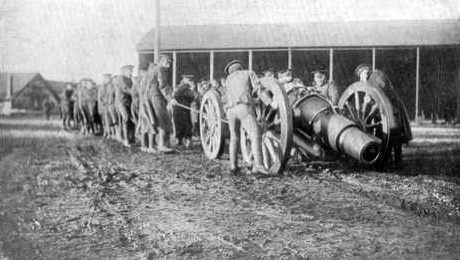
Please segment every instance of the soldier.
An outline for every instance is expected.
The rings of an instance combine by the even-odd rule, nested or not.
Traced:
[[[383,90],[389,98],[392,104],[393,108],[394,115],[396,119],[398,127],[391,133],[391,137],[389,143],[389,147],[391,150],[389,154],[390,156],[394,150],[394,162],[398,167],[401,163],[402,159],[402,144],[407,144],[412,138],[412,134],[408,115],[404,104],[394,89],[393,85],[388,77],[385,73],[380,70],[374,70],[369,78],[368,83]]]
[[[139,121],[139,126],[141,134],[140,138],[141,140],[141,150],[150,153],[157,153],[156,144],[156,137],[158,133],[157,126],[158,128],[158,123],[154,109],[153,103],[155,99],[154,80],[153,82],[155,67],[157,66],[153,63],[150,63],[148,70],[144,74],[141,81],[140,98]]]
[[[293,78],[291,69],[287,69],[278,73],[279,78],[279,82],[282,83],[284,88],[285,88],[288,98],[289,105],[292,106],[297,100],[298,99],[304,95],[304,91],[307,89],[299,78]]]
[[[97,98],[98,96],[96,87],[94,82],[90,78],[84,82],[85,89],[84,87],[82,95],[83,102],[82,106],[86,120],[85,127],[85,134],[96,134],[97,132],[98,119],[97,114]]]
[[[78,112],[78,114],[80,118],[80,130],[81,134],[86,135],[88,132],[88,113],[85,106],[85,96],[86,82],[89,80],[84,78],[80,82],[77,89],[76,96]]]
[[[355,74],[359,81],[366,82],[367,82],[370,75],[372,71],[370,66],[367,64],[360,64],[355,70]]]
[[[134,66],[130,65],[125,66],[121,67],[121,75],[117,76],[114,80],[115,92],[115,106],[118,113],[120,122],[118,128],[118,139],[123,145],[127,147],[131,147],[130,143],[129,130],[132,118],[131,115],[131,101],[132,103],[131,91],[133,84],[132,79],[131,79]]]
[[[192,131],[192,126],[191,115],[189,110],[178,106],[173,106],[173,120],[175,128],[175,135],[177,139],[177,144],[182,146],[183,138],[185,141],[184,143],[186,147],[189,147],[191,143]],[[183,79],[177,88],[173,93],[173,97],[178,103],[188,107],[190,107],[195,98],[195,95],[193,91],[195,84],[192,79],[193,79],[193,75],[182,75]]]
[[[107,113],[107,118],[109,122],[110,127],[109,130],[109,138],[116,139],[118,139],[119,136],[118,131],[119,118],[115,105],[115,89],[114,84],[115,80],[115,76],[110,76],[106,85],[106,91]]]
[[[150,76],[147,71],[141,71],[141,80],[138,92],[139,94],[139,114],[137,130],[139,130],[140,135],[141,147],[141,151],[152,153],[156,153],[155,144],[155,134],[156,136],[155,121],[153,108],[149,98],[149,90],[151,86]],[[152,63],[149,67],[153,67]]]
[[[275,78],[274,68],[273,70],[273,68],[269,68],[269,69],[263,71],[263,75],[264,77],[268,77]]]
[[[131,110],[132,120],[136,126],[135,130],[136,130],[135,134],[136,134],[139,127],[138,121],[139,119],[139,113],[140,97],[141,81],[142,75],[138,75],[133,78],[133,86],[131,95],[132,97]]]
[[[160,55],[158,64],[150,67],[149,74],[149,79],[151,83],[150,94],[155,115],[156,123],[156,127],[158,130],[158,151],[165,153],[169,153],[173,152],[173,149],[169,148],[169,136],[172,131],[172,124],[168,114],[167,106],[169,103],[173,106],[176,102],[171,96],[171,86],[168,84],[167,71],[171,64],[171,57],[164,55]]]
[[[49,99],[51,98],[45,98],[43,102],[42,109],[43,107],[44,113],[46,120],[50,120],[50,116],[52,111],[54,107],[54,103]]]
[[[79,103],[79,92],[81,92],[81,83],[77,83],[75,90],[72,95],[71,100],[74,106],[73,107],[73,113],[72,111],[74,123],[73,128],[78,130],[81,126],[82,119],[80,111]]]
[[[101,85],[99,86],[98,95],[98,109],[100,114],[102,118],[103,126],[103,136],[107,138],[108,137],[110,136],[110,128],[112,124],[108,109],[108,99],[107,94],[108,90],[108,84],[110,83],[110,79],[111,75],[109,74],[103,74],[103,81]]]
[[[103,130],[102,125],[102,118],[98,108],[98,97],[99,89],[95,82],[92,79],[89,84],[89,90],[88,90],[90,97],[91,104],[89,106],[93,107],[90,112],[92,120],[93,129],[93,133],[96,134],[102,134]]]
[[[332,104],[336,106],[339,100],[339,93],[338,88],[336,84],[332,79],[330,82],[327,78],[327,70],[324,66],[320,66],[311,72],[311,74],[313,77],[313,86],[307,88],[312,90],[329,99],[332,103]]]
[[[71,128],[71,122],[73,119],[73,107],[74,105],[72,100],[72,96],[74,92],[73,87],[71,83],[67,83],[66,85],[66,89],[62,92],[61,97],[61,111],[63,115],[63,127],[66,131],[67,130]]]
[[[240,126],[249,134],[251,142],[251,147],[254,159],[252,172],[257,173],[267,174],[268,172],[264,166],[262,157],[261,132],[260,128],[256,120],[255,105],[252,94],[260,91],[261,86],[257,77],[253,71],[243,70],[243,63],[238,60],[233,60],[225,67],[225,71],[228,75],[226,82],[226,87],[228,88],[227,97],[227,115],[229,123],[230,135],[230,145],[229,149],[230,163],[230,168],[231,172],[236,172],[238,168],[237,152],[240,138]]]

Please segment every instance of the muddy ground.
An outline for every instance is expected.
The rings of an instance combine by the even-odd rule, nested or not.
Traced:
[[[292,159],[283,177],[264,177],[247,174],[231,175],[227,170],[227,160],[213,161],[206,159],[197,140],[191,149],[179,148],[176,155],[149,155],[136,149],[127,149],[115,142],[96,137],[88,138],[61,131],[58,122],[0,119],[0,258],[5,259],[460,259],[459,194],[459,129],[414,128],[415,141],[404,149],[405,166],[398,168],[391,167],[381,170],[367,170],[348,161],[314,161],[303,164]]]

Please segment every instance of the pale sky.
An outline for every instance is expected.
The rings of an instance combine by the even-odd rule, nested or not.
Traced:
[[[152,14],[154,5],[152,0],[0,0],[0,71],[19,72],[39,72],[47,79],[68,81],[88,77],[101,81],[101,73],[117,73],[120,66],[126,64],[137,65],[136,43],[152,28],[155,18]],[[161,0],[161,25],[259,23],[292,23],[314,21],[339,21],[405,19],[459,19],[459,0],[213,0]]]

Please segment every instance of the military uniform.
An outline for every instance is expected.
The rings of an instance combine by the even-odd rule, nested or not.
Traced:
[[[73,110],[72,115],[73,113],[74,127],[75,129],[79,129],[82,121],[79,104],[79,94],[81,87],[80,83],[79,83],[76,88],[72,95],[71,100],[74,106],[73,105]]]
[[[154,67],[151,78],[152,82],[149,91],[149,98],[151,99],[154,109],[155,115],[157,122],[157,127],[161,129],[167,133],[172,133],[172,128],[171,121],[168,114],[167,108],[168,100],[171,99],[171,96],[167,79],[167,75],[166,68],[165,68],[158,65]]]
[[[191,115],[189,110],[178,106],[173,106],[173,118],[175,129],[175,134],[178,141],[178,144],[182,144],[182,139],[190,139],[192,136],[192,124]],[[188,83],[182,82],[173,93],[173,98],[180,104],[189,107],[195,98],[194,92],[192,90],[192,86]]]
[[[61,97],[61,111],[63,115],[63,127],[66,129],[71,128],[70,123],[73,119],[73,111],[74,103],[72,100],[72,96],[74,92],[72,88],[67,88],[62,92]]]
[[[225,71],[229,74],[226,81],[226,86],[228,90],[227,95],[227,117],[229,122],[230,136],[230,146],[229,150],[231,170],[238,170],[238,165],[237,152],[239,144],[241,126],[250,136],[252,152],[254,157],[253,171],[263,173],[267,173],[263,165],[261,139],[261,131],[256,119],[255,106],[252,94],[259,91],[260,87],[259,81],[256,75],[253,71],[246,70],[242,70],[242,64],[239,60],[234,60],[227,65]]]
[[[76,103],[77,113],[79,121],[79,127],[82,134],[85,130],[87,126],[88,122],[88,115],[85,106],[84,96],[85,90],[85,81],[81,81],[79,84],[75,94],[76,96]]]
[[[112,124],[108,111],[108,98],[107,96],[108,86],[110,79],[110,74],[106,74],[104,75],[108,77],[108,81],[104,82],[99,86],[98,93],[98,110],[102,119],[103,129],[103,135],[107,138],[110,134],[110,128]]]
[[[96,127],[99,123],[97,113],[97,105],[98,91],[96,87],[90,82],[87,82],[87,87],[83,89],[82,95],[83,103],[83,109],[86,119],[86,131],[92,133],[96,133]]]
[[[128,123],[131,117],[131,104],[132,102],[131,91],[133,83],[131,79],[127,77],[123,76],[117,76],[115,79],[115,103],[116,109],[119,114],[119,118],[122,123]]]
[[[412,134],[408,115],[404,104],[395,91],[393,86],[390,80],[387,75],[383,72],[379,70],[375,70],[369,77],[368,83],[383,90],[389,98],[391,102],[393,107],[394,117],[396,118],[397,126],[391,130],[391,135],[389,143],[389,147],[394,150],[394,159],[396,163],[400,162],[402,158],[402,144],[408,143],[412,138]]]
[[[151,152],[155,152],[155,136],[157,133],[156,127],[157,123],[151,99],[152,75],[147,73],[143,77],[140,82],[139,95],[139,115],[138,122],[139,128],[141,144],[141,150]]]
[[[118,115],[115,104],[115,88],[113,83],[115,78],[112,78],[110,82],[105,85],[105,89],[107,108],[107,119],[110,126],[113,126],[118,125],[119,121],[118,120]]]
[[[320,86],[313,86],[313,90],[320,94],[321,95],[329,99],[333,104],[333,105],[337,105],[337,104],[339,100],[339,93],[338,88],[336,84],[333,80],[331,80]]]
[[[128,77],[123,75],[119,75],[114,79],[115,93],[115,107],[119,116],[120,123],[118,129],[118,138],[121,139],[125,146],[130,147],[129,143],[132,139],[130,127],[132,123],[131,109],[132,98],[131,96],[133,81]]]
[[[51,112],[54,107],[54,103],[52,102],[47,98],[43,101],[43,105],[42,105],[44,112],[46,120],[49,120],[50,118]]]
[[[330,100],[331,101],[333,105],[338,105],[337,104],[339,100],[339,92],[338,88],[336,84],[333,80],[327,80],[326,76],[327,70],[324,66],[318,66],[318,68],[311,72],[312,76],[314,77],[313,86],[307,87],[312,91],[314,91]],[[324,80],[320,83],[321,82],[316,82],[316,75],[317,73],[317,77],[323,78]]]
[[[139,115],[140,95],[141,86],[140,77],[138,76],[134,78],[133,85],[133,86],[131,94],[132,100],[131,107],[131,111],[132,119],[136,126],[138,126]]]

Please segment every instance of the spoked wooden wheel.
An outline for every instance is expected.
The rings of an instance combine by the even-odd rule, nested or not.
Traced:
[[[265,91],[260,93],[256,100],[256,116],[262,135],[262,153],[264,166],[268,169],[271,174],[280,173],[284,168],[289,158],[292,145],[292,136],[293,132],[292,119],[292,111],[288,103],[287,95],[284,90],[275,79],[269,78],[263,78],[260,80]],[[253,164],[253,156],[251,148],[251,140],[249,134],[241,127],[240,138],[240,142],[243,158],[248,164]]]
[[[338,105],[342,110],[345,116],[353,121],[364,131],[382,140],[380,152],[372,163],[375,164],[381,164],[388,156],[388,148],[390,137],[389,115],[392,111],[391,104],[389,100],[383,91],[365,82],[357,82],[348,87],[340,98]]]
[[[200,134],[202,147],[204,151],[206,156],[210,159],[216,159],[220,157],[223,151],[225,140],[224,133],[225,135],[225,127],[223,122],[224,116],[224,111],[223,113],[221,98],[218,92],[214,90],[210,90],[203,96],[200,108]]]

